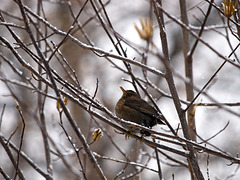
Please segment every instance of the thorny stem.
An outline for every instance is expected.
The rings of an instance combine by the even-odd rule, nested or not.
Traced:
[[[164,58],[168,58],[162,61],[165,67],[166,71],[166,75],[165,75],[168,86],[172,95],[176,110],[177,110],[178,114],[182,127],[182,129],[184,136],[187,140],[191,140],[191,136],[190,136],[188,127],[186,119],[185,113],[181,107],[180,99],[179,98],[176,88],[173,78],[172,70],[169,59],[168,53],[169,52],[165,52],[164,54],[166,57]],[[188,144],[187,143],[187,148],[189,151],[189,157],[188,159],[193,170],[197,178],[200,180],[204,179],[204,178],[199,167],[195,153],[192,145]],[[163,41],[162,38],[161,38],[163,45],[167,47],[167,40]],[[161,4],[158,3],[158,7],[161,7]],[[157,4],[157,2],[155,1],[153,2]]]
[[[194,97],[193,86],[193,61],[192,56],[188,56],[190,49],[189,32],[184,28],[182,26],[182,46],[185,62],[185,71],[186,79],[190,80],[189,81],[188,83],[185,83],[187,101],[191,101]],[[195,141],[196,141],[196,136],[195,132],[196,130],[195,119],[194,106],[192,106],[188,109],[187,113],[188,127],[191,139]],[[182,22],[187,26],[189,26],[188,17],[187,15],[186,4],[185,0],[179,0],[180,3],[181,17]]]

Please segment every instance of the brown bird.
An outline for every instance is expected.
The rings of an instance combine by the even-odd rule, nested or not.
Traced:
[[[163,115],[159,113],[158,112],[155,108],[150,105],[140,97],[137,93],[131,90],[126,90],[126,91],[121,87],[120,87],[123,92],[122,96],[117,103],[115,107],[115,111],[117,116],[127,121],[130,121],[141,125],[150,128],[158,124],[166,124],[160,119],[164,119]],[[127,126],[122,124],[124,128],[125,127],[128,128],[130,132],[135,132],[139,131],[139,129]],[[143,135],[149,136],[152,134],[151,133],[145,130],[141,129],[140,132]]]

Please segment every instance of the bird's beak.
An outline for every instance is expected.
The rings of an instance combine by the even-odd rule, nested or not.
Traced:
[[[127,92],[123,89],[124,88],[120,86],[120,88],[124,94],[127,94]]]

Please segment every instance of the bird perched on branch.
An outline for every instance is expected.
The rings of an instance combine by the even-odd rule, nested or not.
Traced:
[[[121,87],[120,87],[123,92],[122,96],[117,103],[115,107],[115,111],[117,116],[127,121],[133,122],[141,125],[150,128],[158,124],[166,124],[161,120],[164,119],[163,115],[159,113],[158,112],[155,108],[150,105],[145,101],[135,92],[131,90],[125,90]],[[138,128],[130,127],[125,124],[121,124],[124,125],[122,126],[128,128],[130,132],[136,132],[140,130]],[[143,135],[149,136],[152,134],[151,133],[145,130],[141,129],[140,132]]]

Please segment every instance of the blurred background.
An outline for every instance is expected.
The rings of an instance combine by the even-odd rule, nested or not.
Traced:
[[[57,0],[21,1],[28,8],[27,12],[29,20],[29,24],[38,47],[47,60],[57,47],[57,51],[48,62],[56,80],[58,88],[73,96],[65,104],[89,146],[107,179],[159,179],[159,171],[157,160],[159,160],[163,179],[192,179],[185,157],[160,149],[158,158],[153,148],[132,138],[125,140],[125,135],[108,124],[87,111],[88,107],[102,115],[112,122],[118,125],[111,115],[95,105],[99,103],[114,114],[115,104],[123,94],[119,86],[136,91],[133,81],[125,62],[117,57],[109,56],[105,52],[140,62],[157,71],[165,73],[164,64],[157,54],[163,54],[159,27],[152,3],[157,4],[161,1],[135,0],[128,1],[112,0],[107,1]],[[76,134],[65,115],[57,107],[56,95],[51,85],[40,79],[41,75],[44,79],[49,80],[49,76],[40,60],[39,55],[25,26],[18,1],[1,0],[1,17],[0,33],[2,37],[0,47],[0,124],[1,139],[5,139],[6,147],[10,141],[17,147],[16,151],[10,146],[14,158],[26,179],[49,179],[40,173],[21,156],[16,152],[20,150],[44,172],[51,174],[52,179],[97,179],[98,177],[85,151],[81,149],[83,145]],[[239,122],[240,84],[238,23],[238,1],[236,1],[236,14],[228,24],[226,15],[222,13],[222,1],[216,0],[206,21],[201,38],[204,43],[199,42],[192,56],[193,88],[194,98],[200,90],[210,79],[209,85],[195,101],[194,112],[196,127],[196,142],[203,146],[233,157],[237,157],[240,149],[239,135],[240,127]],[[183,49],[182,28],[177,21],[181,21],[180,2],[163,0],[162,7],[172,18],[164,14],[164,22],[167,38],[170,61],[176,88],[184,110],[190,102],[186,100],[186,89],[185,82],[189,80],[185,75],[185,62]],[[179,136],[183,138],[179,117],[165,78],[130,62],[131,71],[134,76],[151,96],[171,126]],[[238,162],[234,163],[231,159],[199,150],[198,155],[198,162],[203,175],[207,179],[226,179],[237,180],[240,175]],[[198,35],[209,7],[209,1],[203,0],[186,0],[186,10],[189,23],[189,31]],[[16,169],[1,140],[0,151],[0,166],[3,172],[13,179],[16,178]],[[145,40],[139,36],[135,26],[141,28],[141,21],[145,18],[152,19],[153,35],[150,41]],[[99,140],[92,143],[92,134],[98,127],[102,130],[103,135]],[[156,131],[172,135],[168,126],[158,126],[152,128]],[[158,143],[183,151],[182,147],[173,143],[158,141]],[[141,97],[150,103],[149,96],[137,85]],[[190,50],[197,38],[189,33]],[[15,50],[28,67],[20,63],[10,46]],[[69,38],[63,40],[69,30],[71,35],[79,41]],[[220,70],[219,68],[224,62],[224,57],[228,57],[233,63],[226,62]],[[40,75],[38,78],[29,67],[32,67]],[[70,85],[74,86],[77,90],[70,91]],[[89,104],[91,98],[94,102],[93,107]],[[0,179],[7,179],[1,172]],[[85,98],[85,93],[88,104],[80,98]],[[217,76],[213,74],[219,69]],[[49,147],[46,153],[46,143]],[[9,47],[4,40],[8,41]]]

